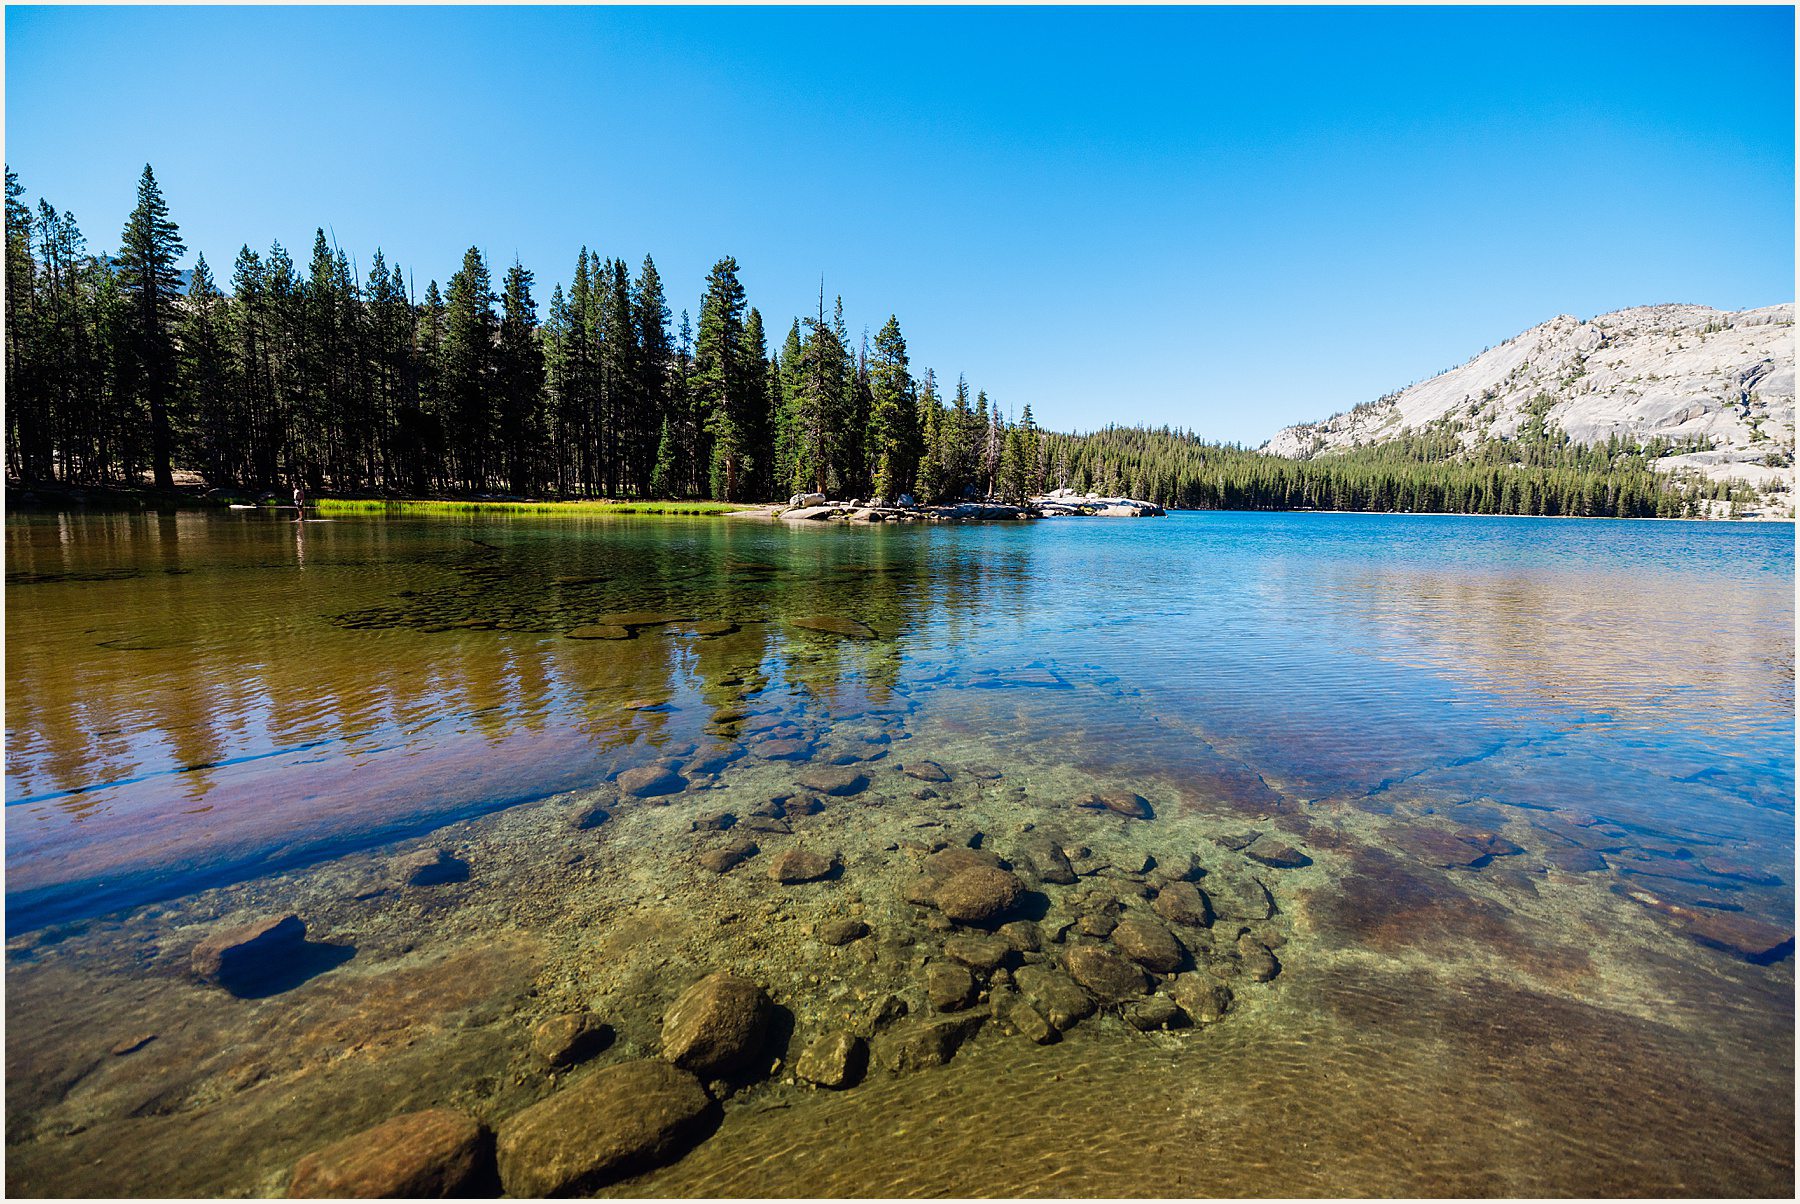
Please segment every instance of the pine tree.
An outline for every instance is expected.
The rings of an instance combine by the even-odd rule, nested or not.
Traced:
[[[127,329],[137,385],[148,408],[151,463],[157,488],[173,488],[171,412],[177,387],[177,355],[175,333],[178,317],[177,301],[181,289],[177,262],[185,250],[149,164],[140,177],[137,203],[122,232],[118,259],[120,286],[130,305],[130,323]]]
[[[869,441],[874,464],[873,494],[890,502],[912,489],[917,470],[918,448],[917,414],[906,348],[897,318],[891,315],[876,337],[869,386],[872,400],[869,424]]]
[[[471,246],[465,253],[460,270],[452,277],[445,297],[446,319],[444,350],[445,392],[454,421],[453,427],[457,477],[465,489],[476,491],[487,489],[495,422],[491,403],[494,374],[495,323],[490,272],[479,249]]]
[[[227,362],[225,299],[215,285],[204,255],[199,255],[192,273],[181,331],[182,385],[186,398],[182,410],[191,417],[192,427],[180,433],[191,457],[205,478],[214,485],[232,482],[232,455],[236,426],[231,410]]]
[[[754,408],[758,398],[744,378],[744,291],[737,277],[737,262],[728,256],[714,264],[701,305],[693,375],[694,392],[712,442],[709,464],[710,497],[741,501],[754,473]]]
[[[531,295],[532,274],[516,261],[505,276],[496,360],[499,451],[510,487],[515,494],[530,493],[539,479],[538,467],[542,433],[541,412],[545,376],[543,350],[538,338],[536,304]]]
[[[657,470],[663,466],[665,447],[670,455],[667,472],[674,472],[673,448],[669,447],[671,407],[670,390],[673,354],[669,330],[669,313],[660,277],[651,256],[646,255],[632,291],[633,326],[637,349],[636,365],[639,375],[636,400],[642,411],[640,429],[646,433],[646,446],[638,461],[640,472],[634,483],[638,494],[666,492],[652,483]]]

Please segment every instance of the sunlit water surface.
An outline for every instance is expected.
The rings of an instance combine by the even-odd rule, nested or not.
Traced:
[[[524,896],[550,890],[562,845],[532,855],[531,810],[657,758],[723,756],[693,793],[727,806],[792,769],[755,752],[757,716],[793,717],[822,761],[835,731],[876,717],[918,757],[953,767],[953,821],[1017,828],[1020,814],[1060,820],[1082,788],[1125,787],[1154,801],[1164,833],[1269,832],[1311,852],[1312,867],[1269,874],[1289,943],[1282,975],[1236,1020],[1184,1037],[1106,1031],[1042,1049],[1017,1041],[978,1046],[943,1069],[800,1099],[812,1123],[747,1102],[705,1146],[629,1190],[660,1194],[1337,1194],[1776,1193],[1791,1185],[1794,787],[1792,526],[1345,515],[1184,514],[1156,520],[853,529],[734,520],[506,518],[308,522],[189,513],[172,516],[16,515],[7,518],[6,721],[9,1163],[12,1190],[156,1192],[128,1167],[86,1161],[129,1130],[156,1148],[232,1123],[249,1135],[214,1162],[185,1160],[167,1190],[271,1190],[306,1141],[274,1104],[220,1105],[280,1077],[300,1038],[289,1032],[258,1066],[182,1070],[178,1090],[141,1071],[111,1087],[86,1061],[118,1038],[95,995],[174,965],[206,918],[310,904],[357,954],[229,1026],[190,982],[132,997],[146,1031],[192,1028],[192,1056],[287,1016],[326,1027],[333,981],[382,966],[384,929],[418,919],[327,908],[334,878],[403,842],[443,832],[495,858],[458,914],[490,914],[530,950],[500,957],[525,993],[614,991],[567,970],[557,918],[534,919]],[[503,1071],[513,1001],[456,1040],[488,1087],[462,1103],[499,1114],[545,1089]],[[370,1081],[313,1076],[310,1106],[381,1119]],[[873,770],[872,811],[892,823],[935,809]],[[1485,833],[1523,851],[1444,862],[1442,843]],[[443,958],[488,956],[472,919],[443,929]],[[638,829],[614,823],[620,857]],[[854,870],[855,833],[835,834]]]

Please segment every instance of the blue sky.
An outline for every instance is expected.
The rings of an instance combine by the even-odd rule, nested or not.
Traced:
[[[1119,421],[1165,422],[1248,443],[1430,375],[1545,318],[1672,300],[1739,309],[1794,299],[1793,13],[1790,8],[1532,9],[193,9],[10,8],[6,12],[6,158],[28,190],[74,212],[95,249],[114,246],[143,163],[152,163],[187,242],[224,277],[240,243],[306,252],[320,224],[364,267],[377,245],[424,282],[448,277],[468,244],[535,270],[542,302],[584,244],[635,263],[653,253],[678,311],[696,302],[711,261],[730,253],[777,340],[790,318],[813,308],[821,276],[857,331],[897,313],[916,361],[1065,430]]]

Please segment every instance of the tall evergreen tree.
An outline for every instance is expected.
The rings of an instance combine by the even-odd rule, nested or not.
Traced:
[[[117,258],[121,289],[130,304],[129,338],[137,382],[148,410],[151,461],[156,487],[169,490],[173,485],[171,461],[173,446],[170,410],[175,401],[177,378],[177,303],[180,292],[178,262],[185,249],[148,163],[140,177],[137,205],[126,221]]]
[[[541,431],[541,408],[544,384],[543,350],[538,338],[536,304],[531,295],[532,274],[516,261],[505,276],[497,351],[498,435],[500,457],[513,493],[527,494],[537,482]]]
[[[916,405],[905,342],[896,317],[891,315],[877,335],[870,377],[871,407],[868,439],[874,463],[873,494],[890,502],[913,488],[917,467],[919,437]]]
[[[729,256],[714,264],[701,305],[694,357],[693,388],[711,438],[709,469],[710,496],[741,501],[754,473],[753,410],[757,398],[744,377],[744,348],[745,293],[737,276],[738,264]]]

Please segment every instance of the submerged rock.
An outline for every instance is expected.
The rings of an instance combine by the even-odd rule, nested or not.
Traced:
[[[1107,810],[1126,817],[1146,820],[1154,818],[1154,813],[1149,802],[1140,795],[1127,791],[1113,791],[1099,794],[1090,794],[1077,801],[1077,806],[1085,809]]]
[[[1280,972],[1280,964],[1266,944],[1246,934],[1237,941],[1237,950],[1242,971],[1255,982],[1266,982],[1271,980]]]
[[[759,848],[753,841],[746,839],[739,839],[727,845],[703,852],[697,857],[698,864],[703,868],[718,874],[723,874],[759,852]]]
[[[549,1197],[589,1192],[618,1180],[673,1161],[703,1138],[717,1118],[718,1108],[693,1074],[659,1060],[641,1060],[616,1064],[593,1071],[548,1098],[506,1120],[499,1128],[497,1144],[498,1169],[507,1194],[523,1197]]]
[[[1064,963],[1071,977],[1103,1002],[1119,1003],[1146,993],[1150,987],[1140,967],[1108,951],[1094,946],[1074,946],[1064,956]]]
[[[1179,968],[1185,959],[1184,951],[1171,933],[1161,925],[1141,915],[1129,914],[1119,920],[1111,935],[1112,942],[1122,954],[1153,973],[1169,973]]]
[[[1023,884],[1016,875],[996,867],[976,865],[950,874],[935,890],[932,897],[941,913],[954,922],[975,925],[987,925],[999,922],[1019,901],[1024,893]]]
[[[686,789],[687,781],[665,765],[645,765],[622,771],[615,780],[622,794],[637,798],[652,797],[676,793]]]
[[[942,783],[950,781],[950,773],[935,761],[925,760],[906,763],[902,768],[902,772],[907,776],[923,782]]]
[[[610,819],[610,812],[605,806],[598,804],[590,804],[576,810],[570,814],[568,822],[571,828],[578,831],[589,830],[600,826]]]
[[[435,848],[416,851],[397,858],[392,865],[393,879],[402,885],[422,887],[465,881],[470,876],[468,863],[450,854],[447,850]]]
[[[1057,885],[1071,885],[1078,880],[1066,854],[1057,842],[1047,837],[1024,842],[1020,849],[1041,882]]]
[[[1186,881],[1175,881],[1163,886],[1151,904],[1158,915],[1170,923],[1188,926],[1205,926],[1211,922],[1211,916],[1206,897],[1193,883]]]
[[[190,967],[195,975],[206,982],[223,986],[229,982],[267,974],[298,953],[304,943],[307,928],[297,915],[288,913],[220,930],[202,939],[190,953]]]
[[[868,778],[857,769],[845,767],[818,767],[797,775],[795,780],[798,785],[821,794],[837,797],[845,797],[861,793],[869,784]]]
[[[1201,889],[1213,914],[1220,919],[1252,921],[1266,920],[1275,913],[1274,902],[1267,889],[1259,880],[1249,874],[1230,874],[1222,872],[1206,876]]]
[[[565,638],[579,640],[625,640],[633,638],[633,634],[628,628],[613,624],[588,624],[564,632]]]
[[[1015,951],[1021,953],[1035,952],[1041,949],[1043,941],[1041,930],[1036,921],[1026,920],[1015,920],[1002,924],[997,930],[996,935],[1003,940]]]
[[[1222,1018],[1230,1007],[1233,997],[1229,987],[1211,977],[1195,973],[1181,975],[1174,982],[1171,993],[1174,1001],[1195,1024],[1211,1024]]]
[[[821,942],[829,946],[844,946],[867,935],[870,930],[868,925],[860,919],[842,918],[821,922],[815,933]]]
[[[540,1021],[532,1030],[533,1055],[548,1069],[564,1069],[586,1060],[608,1047],[613,1039],[613,1030],[598,1016],[588,1011],[555,1015]]]
[[[493,1156],[490,1134],[472,1116],[446,1109],[433,1109],[401,1115],[306,1155],[295,1165],[286,1195],[297,1198],[453,1198],[492,1194]]]
[[[1060,1036],[1060,1031],[1031,1004],[1022,998],[1014,998],[1006,1006],[1003,1017],[1008,1024],[1018,1033],[1041,1045],[1054,1043]]]
[[[1283,842],[1266,839],[1260,839],[1245,851],[1248,856],[1266,866],[1283,869],[1304,867],[1312,864],[1311,858],[1296,848]]]
[[[1164,995],[1152,995],[1127,1004],[1122,1011],[1123,1017],[1130,1026],[1142,1032],[1163,1031],[1180,1026],[1187,1018],[1185,1014],[1173,1000]]]
[[[760,986],[724,971],[703,977],[684,991],[664,1016],[661,1041],[662,1055],[679,1067],[710,1079],[735,1074],[757,1065],[771,1020],[772,1005]]]
[[[1013,952],[1013,946],[1000,936],[989,936],[965,933],[948,939],[944,947],[947,956],[971,968],[990,971],[998,968],[1006,962]]]
[[[852,1033],[837,1031],[822,1035],[810,1043],[795,1062],[795,1073],[801,1080],[831,1089],[841,1089],[852,1086],[862,1078],[867,1066],[867,1047],[861,1038]]]
[[[789,848],[774,859],[769,871],[771,878],[782,884],[798,884],[816,881],[828,877],[836,867],[835,859],[812,851],[798,848]]]
[[[965,1042],[979,1031],[987,1017],[985,1012],[971,1011],[953,1015],[940,1020],[897,1027],[877,1037],[874,1048],[877,1061],[889,1070],[902,1073],[944,1065]]]
[[[954,962],[940,962],[927,968],[925,985],[927,1000],[933,1009],[940,1012],[955,1011],[967,1006],[975,996],[976,984],[968,968]]]
[[[1014,982],[1022,998],[1058,1031],[1066,1031],[1095,1011],[1095,1001],[1087,991],[1066,974],[1049,966],[1028,965],[1020,968],[1013,974]]]

